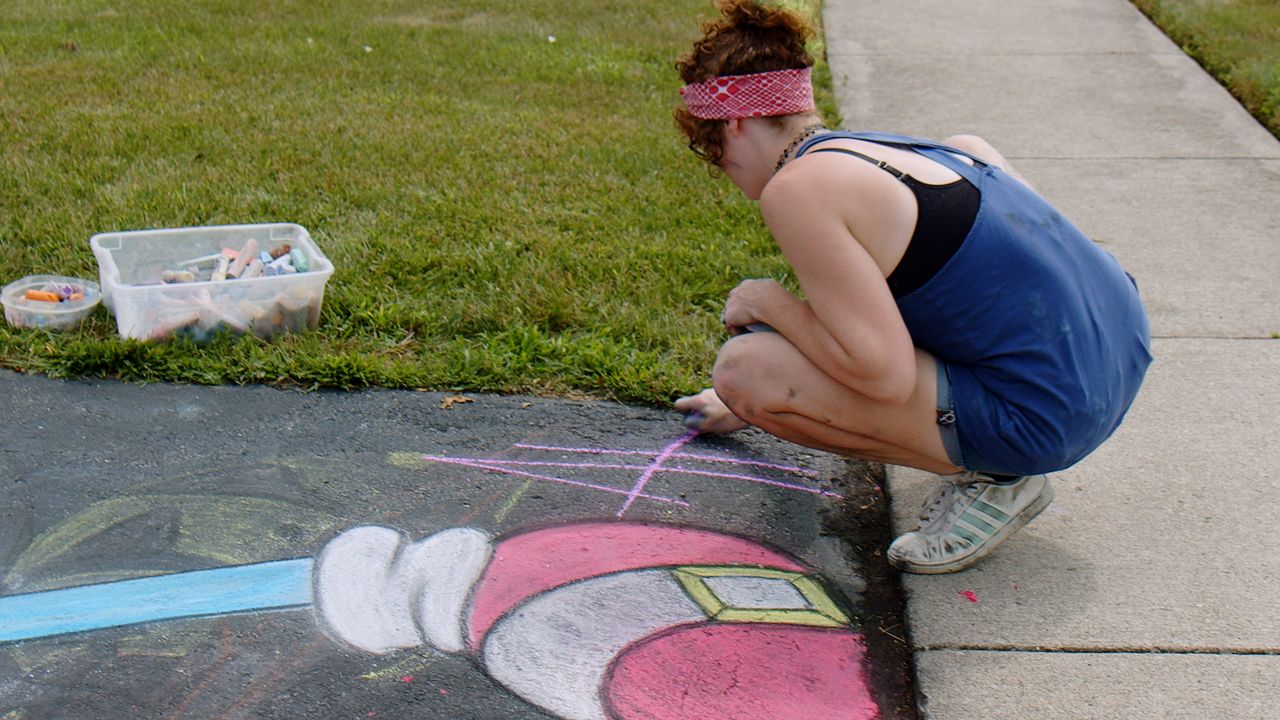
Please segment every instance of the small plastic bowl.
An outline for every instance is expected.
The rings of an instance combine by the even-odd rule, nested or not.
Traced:
[[[31,275],[6,285],[0,292],[0,302],[4,307],[4,315],[7,322],[15,327],[60,330],[72,328],[81,323],[102,300],[100,287],[97,283],[79,278],[51,275]],[[29,290],[43,291],[61,295],[66,288],[83,295],[82,299],[55,301],[29,299],[25,296]]]

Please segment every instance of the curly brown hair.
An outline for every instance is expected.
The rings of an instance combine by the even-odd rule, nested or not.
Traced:
[[[814,62],[805,45],[815,32],[804,19],[785,9],[764,5],[752,0],[722,0],[717,4],[722,18],[702,24],[702,37],[695,42],[691,50],[677,59],[674,65],[685,84],[697,83],[715,77],[811,67]],[[688,147],[710,165],[718,165],[723,153],[723,120],[695,118],[682,106],[673,111],[676,123],[689,139]]]

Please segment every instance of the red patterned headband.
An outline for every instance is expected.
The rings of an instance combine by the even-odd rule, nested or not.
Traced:
[[[811,67],[740,75],[714,77],[705,81],[684,86],[680,91],[689,112],[695,117],[706,119],[727,119],[784,115],[814,110],[814,105],[811,78]]]

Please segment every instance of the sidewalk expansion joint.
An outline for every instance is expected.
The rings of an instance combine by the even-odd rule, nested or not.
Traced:
[[[1023,652],[1049,654],[1124,654],[1147,655],[1208,655],[1231,656],[1280,656],[1280,648],[1245,648],[1166,646],[1094,646],[1002,645],[950,643],[920,645],[915,648],[916,653],[935,651],[969,651],[1002,653]]]
[[[929,59],[940,58],[988,58],[1069,57],[1099,57],[1128,56],[1141,57],[1164,56],[1187,57],[1185,53],[1179,50],[1146,52],[1142,51],[1077,51],[1039,52],[1027,51],[954,53],[939,53],[935,54],[910,52],[845,51],[827,49],[827,56],[852,57]]]
[[[1010,155],[1006,157],[1010,162],[1035,161],[1081,161],[1088,162],[1111,161],[1206,161],[1210,162],[1273,161],[1280,160],[1280,155],[1219,156],[1198,156],[1156,155],[1134,156],[1113,156],[1105,155],[1085,156],[1081,155],[1067,156],[1032,155]]]
[[[1211,335],[1152,335],[1152,340],[1167,340],[1212,341],[1248,342],[1271,343],[1276,343],[1277,339],[1275,336],[1270,337],[1263,335],[1247,335],[1233,336],[1221,335],[1217,336]]]

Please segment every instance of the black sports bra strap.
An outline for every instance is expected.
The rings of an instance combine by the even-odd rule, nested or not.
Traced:
[[[826,152],[835,152],[853,156],[862,159],[891,174],[900,181],[903,181],[909,177],[908,173],[903,172],[886,162],[852,150],[844,148],[831,147],[829,148],[817,148],[810,150],[811,153]]]

